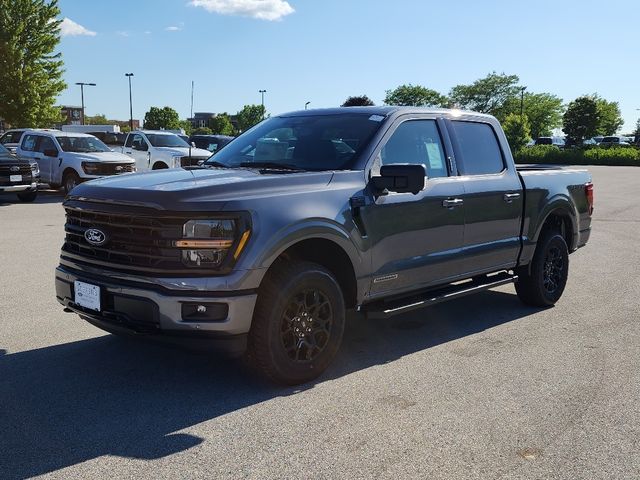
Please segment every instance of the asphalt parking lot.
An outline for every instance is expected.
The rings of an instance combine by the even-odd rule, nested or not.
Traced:
[[[278,388],[261,381],[234,362],[192,352],[114,338],[62,310],[54,297],[53,274],[63,236],[62,194],[45,191],[34,204],[19,204],[11,194],[0,197],[0,477],[10,479],[44,475],[51,478],[402,478],[490,479],[551,478],[627,479],[640,478],[640,196],[640,168],[590,167],[595,183],[596,208],[591,243],[571,256],[570,277],[563,299],[554,308],[543,310],[522,306],[510,286],[386,321],[351,318],[338,360],[318,381],[300,388]]]

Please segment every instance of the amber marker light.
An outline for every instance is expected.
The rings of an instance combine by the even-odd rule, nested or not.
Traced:
[[[239,242],[235,252],[234,255],[234,259],[238,260],[237,259],[241,253],[245,246],[249,238],[250,234],[250,230],[246,230],[242,235]]]
[[[175,241],[175,246],[181,248],[204,249],[226,249],[231,247],[233,243],[233,240],[222,239],[216,240],[212,240],[208,239],[204,240],[191,239],[189,240],[179,240]]]

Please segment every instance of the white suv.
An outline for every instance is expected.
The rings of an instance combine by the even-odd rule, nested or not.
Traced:
[[[16,154],[38,162],[42,183],[48,183],[53,189],[63,186],[67,194],[80,182],[105,176],[121,174],[136,171],[135,162],[125,155],[113,151],[97,138],[91,135],[53,130],[27,130],[23,134]]]

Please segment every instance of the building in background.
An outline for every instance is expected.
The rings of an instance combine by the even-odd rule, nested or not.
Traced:
[[[195,112],[193,118],[189,118],[188,120],[191,124],[194,129],[198,128],[202,128],[209,127],[209,120],[217,116],[217,113],[207,112]]]
[[[81,125],[82,121],[82,107],[78,106],[60,106],[61,111],[63,118],[61,125],[63,124],[72,125]]]

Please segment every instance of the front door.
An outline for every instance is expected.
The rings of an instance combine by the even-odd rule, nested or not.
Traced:
[[[60,181],[61,172],[58,172],[58,154],[60,153],[58,148],[54,141],[49,137],[40,136],[37,146],[37,157],[42,179],[47,182],[52,183],[59,183]]]
[[[146,171],[151,169],[149,148],[145,138],[140,134],[133,134],[128,137],[123,152],[132,157],[135,161],[137,171]]]
[[[396,163],[422,164],[426,167],[427,175],[424,189],[416,195],[408,193],[391,193],[374,197],[372,204],[361,208],[362,222],[371,243],[372,268],[373,274],[370,291],[372,297],[381,294],[400,293],[444,282],[460,273],[464,269],[457,256],[463,244],[464,206],[458,201],[464,192],[462,182],[450,174],[442,136],[435,119],[411,118],[397,123],[386,136],[372,170],[374,175],[381,165]]]

